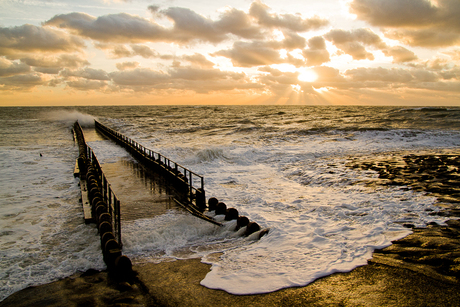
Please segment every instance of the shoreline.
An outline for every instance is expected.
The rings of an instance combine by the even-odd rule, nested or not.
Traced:
[[[460,297],[460,221],[452,219],[446,222],[446,226],[432,224],[424,228],[417,228],[409,224],[403,226],[412,228],[413,233],[386,248],[374,251],[373,257],[366,265],[358,267],[347,273],[336,273],[319,279],[303,287],[282,289],[271,293],[239,296],[201,286],[200,282],[210,270],[210,265],[202,263],[200,259],[179,260],[171,262],[137,264],[132,267],[138,274],[127,282],[119,282],[104,272],[91,270],[48,284],[24,289],[11,295],[1,302],[0,306],[62,306],[66,305],[107,306],[236,306],[244,305],[263,306],[423,306],[457,305]],[[423,191],[437,198],[441,211],[431,213],[451,217],[460,217],[460,154],[445,150],[440,153],[399,154],[368,160],[352,159],[348,166],[365,170],[371,169],[379,172],[379,178],[371,179],[365,184],[371,185],[401,185],[417,191]]]

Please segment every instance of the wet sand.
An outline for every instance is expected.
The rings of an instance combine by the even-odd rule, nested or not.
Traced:
[[[376,250],[367,265],[359,267],[347,273],[337,273],[320,279],[304,287],[283,289],[272,293],[256,295],[235,296],[219,290],[214,290],[203,287],[199,283],[210,270],[210,265],[201,263],[199,259],[184,260],[154,264],[150,263],[138,264],[133,267],[136,274],[125,281],[121,281],[105,272],[93,271],[77,274],[56,282],[36,287],[29,287],[10,296],[0,303],[0,306],[460,306],[460,222],[455,219],[450,219],[445,226],[432,224],[425,228],[414,228],[411,224],[404,225],[413,229],[413,234],[382,250]],[[358,158],[350,160],[348,166],[356,169],[373,170],[379,173],[379,178],[368,180],[367,185],[398,185],[437,197],[441,211],[432,213],[454,218],[460,215],[460,154],[428,153],[415,155],[396,155],[364,161]]]

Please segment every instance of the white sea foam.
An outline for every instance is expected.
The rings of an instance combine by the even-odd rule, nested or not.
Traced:
[[[73,168],[78,149],[73,143],[71,135],[65,128],[57,133],[53,126],[44,125],[31,121],[25,121],[22,128],[24,132],[36,130],[44,132],[38,139],[44,145],[20,146],[0,146],[0,275],[0,300],[17,291],[29,286],[47,283],[71,275],[79,270],[84,271],[90,268],[104,269],[96,227],[84,224],[80,201],[78,182],[73,176]],[[22,136],[34,145],[37,140],[34,135]],[[53,140],[47,144],[46,138]],[[10,144],[14,144],[14,140],[9,140]],[[27,141],[20,141],[22,145]]]

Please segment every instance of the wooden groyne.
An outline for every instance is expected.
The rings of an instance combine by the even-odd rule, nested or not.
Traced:
[[[202,213],[206,208],[206,199],[204,187],[204,177],[173,161],[159,153],[145,147],[134,140],[104,125],[97,121],[95,121],[96,130],[102,133],[123,147],[128,151],[139,161],[155,172],[166,178],[177,191],[175,197],[180,203],[192,206]]]
[[[177,193],[174,197],[174,201],[186,210],[193,215],[221,227],[223,224],[204,214],[206,210],[215,212],[215,215],[225,215],[225,221],[237,220],[235,231],[245,227],[244,235],[248,236],[254,233],[258,232],[260,237],[268,233],[268,229],[263,229],[255,222],[251,222],[246,216],[240,216],[238,211],[234,208],[227,208],[226,204],[218,201],[215,197],[211,197],[206,205],[206,199],[204,187],[204,177],[173,161],[159,153],[145,147],[134,140],[108,127],[95,120],[95,126],[96,130],[113,140],[118,144],[122,146],[134,156],[137,160],[145,165],[153,171],[165,177],[176,189]]]
[[[74,134],[79,147],[79,156],[76,163],[74,175],[80,177],[80,184],[85,223],[96,223],[100,237],[103,257],[109,271],[114,273],[118,276],[124,278],[130,278],[132,271],[132,265],[130,259],[122,254],[121,223],[120,202],[113,190],[111,188],[110,184],[105,176],[93,150],[86,144],[81,127],[77,121],[73,127]]]

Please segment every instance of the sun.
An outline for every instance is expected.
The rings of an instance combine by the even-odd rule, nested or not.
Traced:
[[[313,82],[317,80],[318,78],[318,76],[316,72],[310,69],[306,70],[303,70],[299,72],[298,79],[299,81],[308,82]]]

